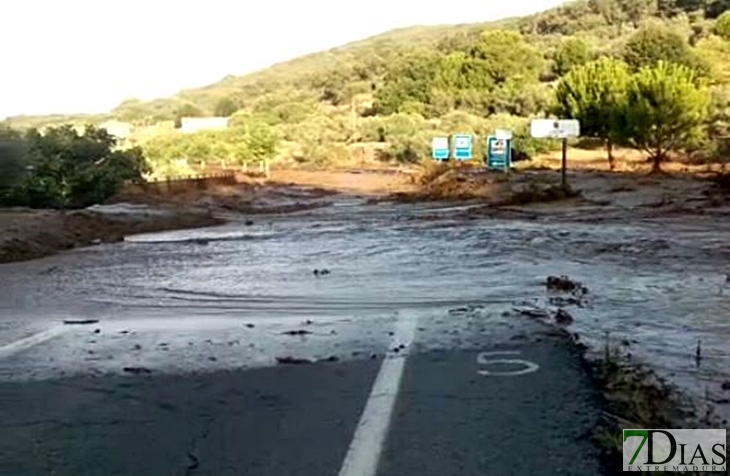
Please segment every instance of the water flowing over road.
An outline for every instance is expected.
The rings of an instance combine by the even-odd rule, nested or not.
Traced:
[[[412,356],[452,352],[442,359],[456,368],[473,365],[474,353],[525,340],[534,343],[523,350],[542,355],[539,325],[514,314],[513,309],[528,302],[546,306],[545,276],[564,274],[583,282],[590,290],[585,306],[569,308],[576,320],[570,329],[600,352],[608,333],[611,345],[658,370],[694,397],[722,400],[721,383],[728,378],[730,286],[727,282],[730,227],[712,222],[671,220],[597,224],[546,220],[518,221],[464,217],[463,206],[370,204],[358,199],[339,198],[329,207],[286,215],[259,216],[251,226],[241,218],[221,227],[129,237],[124,243],[87,248],[32,262],[0,265],[0,377],[9,393],[14,382],[44,382],[62,378],[123,377],[125,367],[159,376],[250,369],[249,375],[275,366],[284,357],[334,363],[366,376],[335,390],[367,396],[381,358],[402,348]],[[432,431],[402,410],[426,405],[419,396],[436,390],[417,378],[419,366],[433,363],[408,360],[392,420],[393,431],[382,453],[379,474],[412,474],[433,474],[414,467],[415,449],[403,449],[408,436]],[[356,399],[341,408],[349,415],[341,437],[349,443],[364,402]],[[413,327],[412,343],[398,333],[404,322]],[[92,325],[63,325],[63,319],[99,320]],[[299,374],[290,382],[324,379],[321,374]],[[324,475],[340,465],[319,460],[318,466]],[[443,419],[458,410],[442,405]],[[571,364],[543,364],[547,368],[571,368]],[[702,349],[700,366],[695,358],[698,340]],[[280,469],[278,474],[316,474]]]

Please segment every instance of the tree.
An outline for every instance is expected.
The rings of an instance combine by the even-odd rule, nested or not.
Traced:
[[[23,140],[20,134],[15,131],[8,129],[0,128],[0,203],[4,202],[10,190],[21,182],[27,172],[28,161],[27,160],[27,142]]]
[[[26,174],[24,182],[16,187],[13,193],[19,203],[35,207],[83,207],[102,202],[114,195],[128,181],[141,181],[145,173],[149,172],[149,168],[141,149],[116,150],[116,139],[103,129],[87,126],[82,134],[69,125],[49,129],[43,134],[31,129],[27,135],[29,161],[33,168],[31,173]]]
[[[620,7],[628,21],[632,23],[635,28],[639,28],[642,20],[658,12],[658,5],[657,0],[619,0]]]
[[[730,11],[727,11],[717,18],[713,29],[714,33],[726,40],[730,41]]]
[[[655,66],[659,61],[684,65],[694,70],[700,77],[709,74],[709,66],[693,52],[684,38],[676,32],[661,24],[652,23],[644,26],[629,39],[624,50],[624,59],[636,72],[643,67]]]
[[[561,42],[553,56],[554,62],[554,71],[558,76],[562,76],[566,74],[576,67],[587,63],[591,58],[591,53],[589,45],[582,38],[576,37]]]
[[[590,0],[589,4],[593,11],[601,15],[606,23],[611,26],[616,26],[618,33],[621,33],[623,25],[626,21],[626,15],[619,0]]]
[[[524,81],[537,81],[543,65],[543,59],[541,53],[531,45],[526,42],[522,35],[517,32],[507,30],[485,31],[479,40],[473,48],[470,56],[475,59],[484,61],[484,68],[496,85],[503,83],[510,79],[520,79]]]
[[[262,123],[252,122],[244,126],[245,135],[244,142],[246,146],[248,157],[256,161],[273,159],[277,152],[279,139],[274,130],[270,127]]]
[[[660,61],[656,66],[643,68],[633,76],[628,88],[625,104],[624,122],[621,130],[623,138],[633,147],[647,151],[653,164],[652,171],[658,172],[669,153],[685,147],[704,133],[703,127],[709,103],[709,96],[707,90],[698,84],[694,72],[685,66]]]
[[[178,106],[175,110],[174,116],[175,118],[175,127],[180,129],[181,125],[182,118],[187,117],[201,117],[204,115],[202,110],[194,104],[189,102],[187,102]]]
[[[586,64],[568,73],[559,83],[556,90],[557,107],[556,112],[559,116],[573,118],[579,120],[581,124],[581,130],[584,135],[601,139],[606,143],[609,166],[613,171],[614,165],[612,150],[613,146],[619,138],[617,124],[619,123],[630,77],[628,66],[622,61],[609,58],[605,58]]]
[[[412,101],[429,104],[430,100],[434,77],[438,69],[438,58],[429,52],[423,51],[415,51],[407,54],[392,66],[386,75],[384,85],[375,92],[374,110],[379,114],[386,115],[396,113],[404,102]]]
[[[228,97],[224,97],[219,100],[216,105],[214,112],[216,116],[221,117],[228,117],[232,115],[239,110],[239,106],[233,99]]]

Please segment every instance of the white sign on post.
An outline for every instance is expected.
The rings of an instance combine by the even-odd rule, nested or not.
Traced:
[[[495,132],[495,136],[497,139],[504,140],[510,140],[513,138],[513,134],[511,130],[501,129],[496,129]]]
[[[532,121],[531,126],[531,136],[534,138],[548,138],[561,139],[576,138],[580,136],[580,124],[578,120],[568,119],[562,119],[558,120],[552,119],[537,119]]]

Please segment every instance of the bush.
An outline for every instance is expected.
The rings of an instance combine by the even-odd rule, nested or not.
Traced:
[[[730,11],[727,11],[717,18],[713,30],[715,34],[721,37],[726,40],[730,41]]]
[[[141,149],[116,150],[116,139],[103,130],[90,126],[81,134],[69,126],[48,129],[43,135],[33,130],[23,139],[26,143],[23,149],[23,162],[29,164],[20,177],[6,187],[3,196],[4,202],[16,205],[57,208],[66,207],[77,208],[103,202],[119,191],[125,182],[140,182],[149,169]]]

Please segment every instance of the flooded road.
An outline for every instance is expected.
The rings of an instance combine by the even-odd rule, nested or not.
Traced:
[[[619,224],[463,219],[463,208],[433,205],[368,204],[358,199],[339,199],[330,207],[281,216],[259,216],[252,225],[241,218],[221,227],[129,237],[126,242],[77,250],[38,261],[0,265],[0,380],[7,382],[123,374],[125,368],[142,369],[155,375],[274,367],[284,357],[367,367],[366,372],[387,353],[398,352],[398,326],[409,322],[416,334],[411,352],[423,355],[441,351],[472,352],[532,335],[536,324],[514,314],[513,309],[526,303],[549,306],[544,283],[548,275],[570,275],[590,289],[586,306],[569,308],[576,321],[570,328],[601,353],[608,332],[610,344],[655,369],[695,397],[723,400],[722,382],[730,378],[730,285],[726,281],[730,252],[730,228],[727,224],[663,220]],[[404,461],[387,449],[384,454],[396,475]],[[99,320],[90,326],[64,326],[61,321],[71,318]],[[702,349],[701,366],[695,359],[698,340]],[[726,404],[717,409],[727,416]]]

